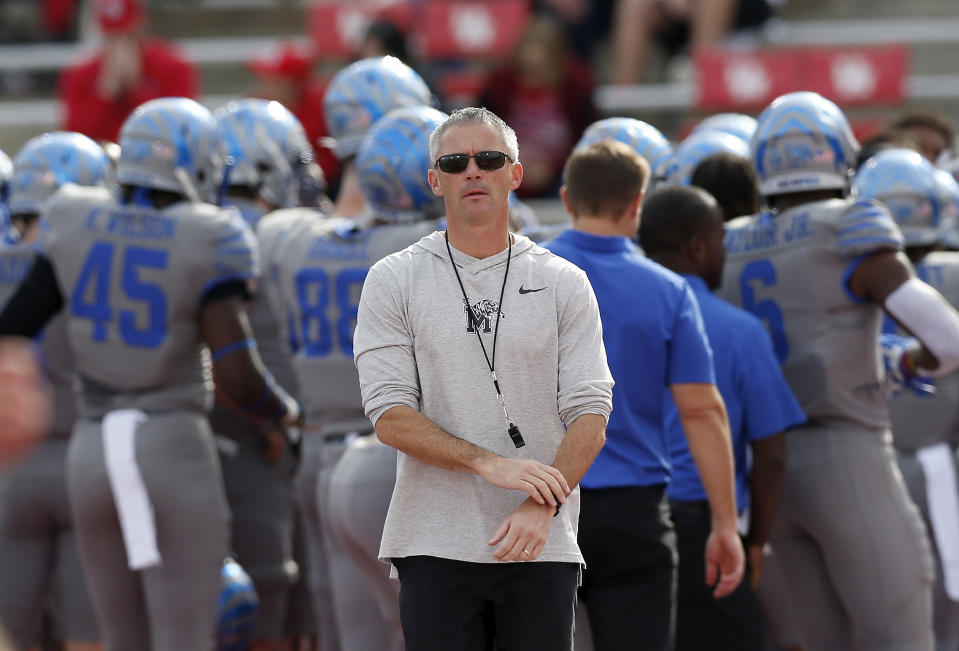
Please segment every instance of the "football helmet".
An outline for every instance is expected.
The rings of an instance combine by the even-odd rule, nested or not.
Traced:
[[[356,168],[361,192],[378,217],[397,222],[434,218],[444,215],[444,198],[434,195],[429,184],[427,172],[432,166],[429,150],[429,139],[432,132],[450,116],[426,105],[393,109],[372,127],[362,141],[356,157]]]
[[[216,629],[217,651],[246,651],[254,640],[259,604],[257,595],[251,579],[242,567],[232,558],[226,558],[221,569],[221,589],[217,602],[217,616]]]
[[[334,76],[327,89],[324,98],[324,109],[327,128],[334,142],[333,151],[338,158],[342,159],[356,154],[363,137],[377,120],[393,109],[408,106],[433,105],[433,97],[426,83],[417,72],[395,57],[386,56],[365,59],[349,65]]]
[[[10,181],[9,198],[8,203],[11,216],[38,213],[41,203],[63,185],[70,183],[86,186],[105,186],[110,166],[109,160],[105,152],[96,142],[84,135],[72,132],[52,132],[40,135],[27,142],[16,155],[13,162],[13,174]]]
[[[230,102],[215,111],[219,132],[218,139],[225,168],[223,184],[225,188],[232,186],[245,186],[255,191],[258,196],[275,208],[290,208],[299,205],[299,179],[303,174],[305,167],[313,161],[313,152],[303,128],[298,119],[278,102],[250,98]]]
[[[217,142],[217,122],[210,111],[192,99],[171,97],[151,100],[137,107],[121,128],[119,142],[121,150],[116,172],[119,184],[167,191],[180,194],[192,201],[214,202],[222,179],[222,163]]]
[[[908,149],[885,149],[866,161],[857,172],[852,182],[852,195],[861,199],[874,199],[883,203],[890,212],[903,234],[907,246],[927,246],[936,243],[944,207],[935,168],[919,153]]]
[[[783,95],[774,100],[760,115],[752,143],[752,160],[759,182],[761,195],[765,196],[828,189],[848,190],[859,145],[843,112],[832,102],[814,92],[802,91]]]
[[[636,119],[623,117],[613,117],[600,120],[588,126],[573,150],[576,151],[598,142],[606,140],[615,140],[630,146],[638,154],[646,159],[650,166],[653,179],[661,178],[666,164],[673,153],[672,146],[662,133],[650,124]]]
[[[938,241],[953,250],[959,250],[959,184],[951,173],[945,170],[937,169],[935,173],[937,195],[940,203],[940,220],[938,232]]]
[[[690,135],[697,134],[708,131],[718,131],[735,136],[743,140],[748,144],[751,140],[756,130],[757,120],[749,115],[737,113],[720,113],[705,118],[694,128]]]
[[[726,152],[740,156],[748,160],[750,155],[750,148],[747,142],[738,137],[722,131],[714,130],[708,130],[693,133],[677,147],[673,155],[663,169],[664,183],[671,185],[689,185],[694,171],[699,164],[706,158],[714,154]]]

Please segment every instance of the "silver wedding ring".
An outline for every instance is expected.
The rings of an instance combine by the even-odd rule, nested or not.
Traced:
[[[522,549],[522,553],[529,555],[530,553],[526,548]]]

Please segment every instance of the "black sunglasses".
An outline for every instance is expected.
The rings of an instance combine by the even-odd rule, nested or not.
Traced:
[[[480,170],[491,171],[502,168],[508,159],[512,164],[512,159],[507,153],[491,150],[487,150],[471,155],[463,153],[453,153],[440,156],[434,166],[445,173],[456,174],[464,172],[468,166],[470,158],[475,158],[476,164]]]

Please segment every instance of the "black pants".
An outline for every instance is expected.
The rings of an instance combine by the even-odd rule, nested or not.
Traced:
[[[679,554],[679,588],[677,602],[677,628],[676,651],[700,651],[704,649],[719,651],[759,651],[763,648],[761,611],[756,593],[751,589],[748,569],[739,587],[730,595],[718,600],[713,597],[713,588],[705,584],[704,549],[711,530],[711,518],[708,503],[704,501],[670,502],[672,517],[675,524]]]
[[[582,489],[578,540],[587,564],[579,594],[588,611],[595,651],[637,650],[656,651],[672,649],[675,626],[676,566],[676,541],[662,485],[592,490]]]
[[[572,651],[576,590],[580,568],[578,564],[550,562],[512,563],[474,563],[424,556],[393,559],[400,578],[400,614],[407,651],[490,651],[494,648],[503,651]]]

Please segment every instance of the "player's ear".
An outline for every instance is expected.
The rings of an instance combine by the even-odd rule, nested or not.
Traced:
[[[438,174],[436,170],[431,168],[428,172],[428,178],[429,184],[435,196],[443,196],[443,193],[438,181]]]
[[[521,163],[517,161],[510,166],[511,178],[510,190],[514,190],[518,189],[522,182],[524,170]]]

